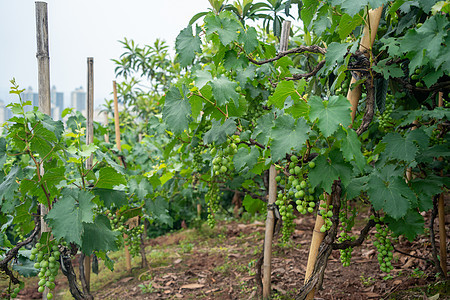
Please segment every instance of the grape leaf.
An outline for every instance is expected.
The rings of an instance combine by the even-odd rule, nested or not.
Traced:
[[[301,2],[303,2],[303,6],[301,10],[301,18],[306,27],[308,27],[314,16],[317,8],[319,6],[319,2],[315,0],[305,0]]]
[[[327,100],[322,101],[320,97],[316,96],[312,96],[309,100],[310,107],[310,120],[314,121],[318,119],[317,125],[326,138],[334,133],[338,128],[340,124],[345,127],[349,125],[351,120],[350,109],[350,104],[348,100],[343,96],[339,95],[340,96],[332,96]]]
[[[396,159],[409,162],[414,160],[418,149],[414,142],[401,136],[399,133],[394,132],[386,135],[381,141],[386,144],[385,153],[389,158]]]
[[[196,53],[201,53],[201,41],[198,35],[193,36],[192,26],[189,26],[182,30],[178,35],[176,39],[175,46],[181,66],[185,67],[191,64],[194,60]]]
[[[246,166],[250,169],[252,169],[257,162],[258,158],[260,154],[259,150],[255,147],[251,147],[251,149],[250,150],[248,146],[241,146],[236,153],[233,158],[234,165],[237,171],[239,172],[245,168]]]
[[[46,216],[45,219],[51,228],[56,239],[63,238],[68,242],[73,242],[79,245],[82,243],[81,238],[83,231],[83,226],[82,222],[87,222],[92,223],[94,215],[92,211],[95,205],[91,200],[95,197],[90,193],[82,190],[65,188],[61,193],[62,197],[55,203],[53,207]]]
[[[153,192],[153,188],[151,184],[144,178],[141,178],[140,182],[137,181],[136,178],[132,178],[128,183],[129,191],[132,194],[134,194],[141,200],[145,199],[147,195]]]
[[[224,11],[218,15],[210,14],[205,17],[206,34],[210,35],[214,33],[217,33],[222,44],[225,46],[238,39],[239,34],[243,29],[240,23],[233,16],[230,12]]]
[[[352,199],[360,195],[362,191],[368,190],[367,189],[367,183],[369,178],[366,176],[362,176],[364,177],[354,178],[352,179],[346,188],[347,195],[347,199]]]
[[[154,199],[149,198],[145,200],[145,207],[147,211],[147,213],[151,216],[157,221],[170,226],[174,225],[173,224],[173,220],[169,213],[168,208],[169,208],[169,204],[163,197],[159,196]]]
[[[259,199],[255,199],[251,197],[251,196],[247,194],[244,198],[242,205],[244,206],[245,210],[251,214],[253,214],[259,211],[260,212],[262,212],[262,210],[264,207],[264,202]]]
[[[230,135],[234,133],[236,129],[236,125],[233,119],[229,118],[222,125],[220,121],[221,120],[212,120],[212,125],[211,129],[207,132],[205,133],[204,138],[204,142],[208,144],[210,144],[214,142],[218,145],[224,143],[226,140],[228,135]]]
[[[310,129],[305,120],[301,118],[295,121],[293,117],[289,115],[283,115],[274,120],[274,125],[272,128],[271,134],[272,140],[271,147],[272,161],[276,162],[284,157],[288,153],[293,149],[300,150],[306,141]]]
[[[413,241],[416,236],[424,232],[424,218],[420,213],[415,210],[408,210],[405,216],[399,219],[392,218],[388,216],[386,216],[385,220],[389,228],[394,234],[399,235],[403,235],[408,238],[409,241]]]
[[[238,42],[244,45],[244,50],[246,53],[250,53],[254,51],[258,45],[259,44],[256,30],[254,27],[250,27],[245,30],[241,30],[240,34],[239,32]]]
[[[266,114],[257,119],[257,125],[254,130],[252,135],[254,139],[263,144],[267,144],[268,141],[270,137],[272,128],[274,123],[274,118],[273,114]]]
[[[96,188],[101,188],[110,189],[114,187],[115,186],[122,184],[126,185],[128,183],[127,182],[122,174],[118,173],[114,168],[107,166],[109,167],[104,167],[100,169],[97,183],[95,185]]]
[[[222,106],[226,104],[231,100],[233,100],[236,107],[239,107],[239,95],[236,91],[237,83],[230,81],[226,76],[222,76],[215,79],[209,83],[211,85],[213,94],[218,106]]]
[[[351,16],[347,14],[343,14],[340,20],[340,26],[338,26],[338,31],[340,39],[344,39],[349,36],[349,35],[357,26],[361,24],[363,20],[360,16],[356,16],[352,17]]]
[[[430,175],[423,179],[421,178],[416,178],[410,181],[411,189],[418,195],[419,207],[419,211],[427,211],[433,208],[433,203],[432,198],[433,196],[442,192],[442,188],[445,183],[442,178],[434,175]]]
[[[3,213],[9,213],[10,209],[14,209],[14,204],[10,205],[6,205],[5,201],[9,202],[13,202],[15,195],[15,191],[20,187],[16,180],[17,178],[21,178],[23,174],[22,169],[17,165],[12,167],[10,171],[4,179],[0,186],[0,206]],[[14,201],[14,203],[16,202],[18,201]]]
[[[300,99],[300,95],[299,94],[295,88],[295,85],[293,81],[282,81],[277,84],[275,91],[272,96],[269,97],[268,101],[268,105],[273,105],[278,108],[281,109],[284,107],[284,103],[287,97],[291,96],[292,99],[296,99],[296,100]]]
[[[0,168],[3,168],[4,163],[5,164],[7,156],[6,147],[6,139],[3,137],[1,137],[0,140]]]
[[[331,66],[337,63],[343,62],[344,58],[344,57],[347,53],[347,48],[349,44],[350,43],[344,43],[344,44],[333,42],[328,46],[327,51],[325,57],[325,61],[326,61],[325,65],[327,66]]]
[[[102,215],[98,215],[93,223],[83,223],[83,230],[81,250],[84,254],[89,255],[94,251],[114,251],[118,249],[116,241],[119,236],[120,236],[120,232],[111,230],[110,220],[106,216]]]
[[[368,193],[369,199],[375,210],[379,210],[383,209],[386,214],[397,220],[403,217],[411,207],[411,202],[416,202],[417,200],[415,195],[401,177],[391,177],[389,181],[385,181],[376,175],[371,175],[368,184]]]
[[[173,132],[178,135],[188,128],[190,121],[191,107],[189,101],[186,97],[182,95],[180,91],[177,87],[173,86],[166,94],[165,98],[165,102],[162,114],[164,122],[167,124],[169,130]]]
[[[111,189],[99,188],[94,188],[92,191],[95,195],[99,197],[99,198],[107,208],[117,207],[121,207],[127,204],[127,200],[126,193],[123,191]]]
[[[195,81],[195,86],[199,88],[200,89],[204,87],[208,82],[212,81],[212,76],[210,71],[205,69],[206,70],[197,70],[192,74],[195,76],[194,83]]]
[[[331,193],[331,188],[334,180],[340,179],[345,187],[348,185],[352,172],[352,168],[350,164],[344,161],[342,155],[339,150],[336,149],[329,153],[329,159],[323,155],[318,156],[314,161],[316,165],[315,168],[311,169],[309,173],[309,178],[310,182],[313,187],[319,187],[328,193]]]
[[[351,129],[348,129],[341,127],[338,132],[337,137],[341,142],[341,147],[340,149],[344,158],[348,161],[354,159],[356,164],[358,168],[362,171],[366,165],[366,161],[361,151],[361,143],[355,131]]]
[[[239,83],[241,87],[244,87],[245,85],[249,80],[252,81],[256,75],[256,68],[254,65],[250,65],[243,69],[239,69],[237,70],[236,79]]]

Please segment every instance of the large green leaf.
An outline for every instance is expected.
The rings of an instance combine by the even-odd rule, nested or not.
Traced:
[[[386,143],[385,154],[390,158],[409,162],[414,160],[418,149],[414,142],[401,136],[399,133],[394,132],[386,135],[382,140],[383,143]]]
[[[106,216],[102,215],[98,215],[93,223],[83,223],[83,230],[81,250],[84,254],[89,255],[94,251],[114,251],[118,249],[116,241],[119,235],[120,237],[120,232],[114,231],[111,230],[110,220]]]
[[[327,100],[322,100],[319,96],[314,96],[310,97],[309,103],[311,108],[310,111],[310,120],[313,121],[318,120],[317,125],[326,138],[334,133],[338,128],[340,124],[345,127],[349,125],[351,120],[350,109],[350,104],[348,100],[343,96],[339,95],[340,96],[332,96]]]
[[[116,171],[114,168],[108,166],[100,169],[97,183],[95,185],[96,188],[112,189],[115,186],[122,184],[126,185],[127,183],[124,176]]]
[[[231,99],[238,108],[239,106],[239,95],[236,91],[237,83],[230,80],[226,76],[222,76],[215,79],[209,83],[211,85],[213,94],[218,106],[222,106],[227,104]]]
[[[244,51],[248,53],[250,53],[254,51],[258,45],[258,43],[259,43],[256,29],[254,27],[250,27],[246,30],[241,30],[241,31],[238,38],[239,43],[243,44],[244,46]]]
[[[339,150],[334,150],[330,153],[329,158],[323,155],[318,156],[314,161],[317,166],[309,171],[309,179],[312,186],[316,188],[320,187],[321,188],[328,193],[331,193],[331,188],[334,181],[340,179],[345,187],[349,184],[350,178],[352,174],[352,168],[350,164],[344,161],[342,155]]]
[[[342,40],[348,37],[349,35],[355,28],[363,23],[363,19],[359,16],[357,16],[351,17],[351,16],[347,14],[343,14],[341,17],[340,22],[340,26],[338,26],[338,30],[339,36]]]
[[[0,203],[1,211],[5,213],[9,213],[14,209],[16,201],[12,201],[18,199],[15,199],[15,191],[20,187],[16,180],[22,177],[22,169],[17,165],[12,167],[10,171],[4,179],[0,186]]]
[[[237,41],[240,31],[243,30],[242,25],[233,17],[232,13],[224,11],[218,15],[210,14],[205,17],[206,34],[210,35],[215,33],[218,34],[220,40],[223,45],[226,46],[232,42]]]
[[[177,87],[173,86],[166,94],[165,98],[165,102],[162,114],[164,122],[167,124],[168,129],[178,135],[188,128],[190,121],[191,110],[191,106],[189,102],[189,99],[182,95],[180,91]]]
[[[94,215],[92,211],[95,205],[91,200],[95,197],[87,191],[65,188],[62,192],[62,197],[54,205],[45,218],[52,230],[53,235],[58,239],[63,238],[68,242],[73,242],[81,246],[81,237],[83,233],[83,223],[92,223]]]
[[[99,198],[107,208],[111,209],[112,207],[116,207],[118,208],[123,206],[127,204],[127,200],[126,193],[123,191],[111,189],[101,188],[95,188],[91,191],[99,197]]]
[[[251,170],[255,165],[257,162],[259,155],[260,157],[260,152],[255,146],[250,148],[249,150],[247,146],[243,146],[238,149],[237,153],[233,156],[233,160],[236,171],[240,172],[241,171],[246,167]]]
[[[405,182],[403,178],[399,177],[391,177],[388,181],[383,179],[376,175],[372,175],[369,179],[368,186],[368,193],[369,199],[375,210],[379,210],[383,209],[385,213],[396,219],[402,218],[412,206],[411,204],[417,201],[415,194],[411,190]]]
[[[293,81],[282,81],[277,84],[277,86],[273,95],[269,97],[268,104],[269,105],[273,105],[278,108],[280,109],[284,108],[284,104],[287,97],[291,95],[291,98],[295,100],[299,100],[300,99],[300,95],[295,88],[295,85]]]
[[[3,137],[1,137],[0,140],[0,168],[3,168],[4,163],[5,164],[7,156],[6,149],[6,139]]]
[[[153,192],[153,188],[151,184],[145,179],[147,178],[141,177],[139,181],[134,178],[130,180],[129,180],[128,184],[129,188],[129,193],[134,194],[139,198],[137,199],[144,200],[147,196],[147,195]]]
[[[349,45],[348,43],[341,44],[339,43],[333,42],[328,46],[325,58],[326,63],[324,64],[327,66],[331,66],[335,64],[336,63],[340,63],[344,61],[344,57],[347,53],[347,49]]]
[[[193,36],[192,26],[189,26],[182,30],[179,34],[176,39],[175,46],[181,66],[185,67],[191,64],[194,60],[196,53],[201,53],[201,41],[198,35]]]
[[[434,176],[435,175],[430,175],[423,179],[421,178],[416,178],[410,181],[411,189],[418,195],[419,207],[419,211],[427,211],[433,208],[433,196],[442,192],[442,188],[445,183],[442,177]]]
[[[284,115],[275,119],[273,129],[272,127],[271,134],[272,140],[271,147],[272,161],[275,162],[285,157],[286,153],[290,153],[291,149],[300,150],[303,146],[307,139],[310,128],[306,122],[303,118],[299,118],[296,122],[293,117],[289,115]]]
[[[269,113],[264,115],[257,119],[257,125],[254,130],[252,136],[255,139],[259,142],[263,144],[267,144],[271,135],[272,128],[274,123],[274,115]]]
[[[244,206],[245,210],[251,214],[253,214],[259,211],[260,212],[262,212],[262,210],[264,207],[264,202],[259,199],[255,199],[251,197],[251,196],[247,194],[244,198],[242,205]]]
[[[303,2],[303,6],[301,10],[301,18],[306,27],[309,26],[309,25],[313,18],[316,12],[316,10],[320,3],[318,1],[314,0],[305,0],[301,2]]]
[[[145,203],[145,207],[147,211],[147,213],[151,216],[157,221],[164,224],[171,226],[173,225],[173,220],[169,213],[168,208],[169,208],[169,204],[165,199],[160,196],[159,196],[154,199],[149,199],[151,198],[146,199]]]
[[[214,143],[219,144],[221,144],[225,142],[227,138],[227,136],[233,134],[236,130],[236,125],[233,119],[227,119],[222,125],[220,121],[221,120],[212,120],[212,125],[211,129],[207,132],[205,133],[204,138],[204,142],[208,144]]]
[[[354,160],[358,168],[362,171],[366,165],[366,161],[361,151],[361,143],[355,131],[351,129],[347,129],[342,127],[338,132],[337,138],[341,140],[341,147],[340,149],[342,153],[344,158],[348,161]]]
[[[408,210],[405,216],[399,219],[390,218],[388,215],[385,220],[388,225],[389,229],[396,235],[403,235],[408,238],[409,241],[413,241],[416,236],[424,232],[424,218],[420,213],[415,210]]]

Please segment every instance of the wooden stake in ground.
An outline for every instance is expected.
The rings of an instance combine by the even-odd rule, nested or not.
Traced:
[[[360,51],[365,52],[370,51],[371,48],[375,39],[382,11],[382,6],[374,10],[370,10],[368,14],[360,46]],[[305,282],[308,281],[314,269],[317,258],[319,248],[324,238],[325,234],[320,232],[320,229],[324,223],[323,218],[318,214],[313,233],[305,277]],[[351,85],[357,81],[352,77],[350,86],[348,91],[347,98],[350,102],[352,106],[352,124],[356,115],[356,111],[361,94],[361,85],[351,90]],[[306,299],[310,300],[314,298],[315,288],[310,291],[306,298]],[[327,194],[327,204],[329,204],[331,200],[331,196]]]
[[[271,266],[272,246],[272,242],[274,227],[275,220],[274,219],[274,205],[276,198],[277,183],[275,179],[276,175],[276,170],[274,165],[271,165],[269,171],[269,196],[267,208],[268,208],[266,224],[264,246],[263,276],[263,299],[269,299],[271,290]],[[288,50],[288,45],[291,22],[286,20],[282,24],[282,30],[280,40],[280,52]]]
[[[94,131],[93,125],[94,101],[94,89],[93,66],[93,58],[88,56],[87,61],[87,105],[86,128],[86,145],[93,143]],[[91,261],[91,256],[86,256],[84,261],[85,279],[88,294],[90,291],[90,283]],[[93,163],[93,154],[87,159],[86,164],[86,170],[91,170]]]
[[[119,151],[121,151],[120,129],[118,104],[117,91],[116,81],[113,81],[114,106],[115,131],[116,142],[116,146]],[[124,247],[125,256],[126,260],[126,267],[128,272],[131,272],[131,257],[130,255],[129,248],[126,244]],[[124,234],[124,239],[126,239],[128,235]],[[122,159],[120,159],[122,163],[123,166],[123,162]]]
[[[36,29],[37,51],[36,55],[38,62],[38,83],[39,105],[39,111],[50,116],[51,114],[50,81],[49,58],[48,27],[48,16],[47,3],[43,2],[35,2],[36,18]],[[51,231],[43,217],[47,214],[50,208],[40,203],[41,227],[41,234],[45,232],[49,232]],[[49,291],[47,287],[46,287],[42,296],[42,299],[47,299],[47,295]],[[44,169],[42,164],[40,170],[41,177],[44,173]]]
[[[440,265],[443,272],[444,277],[447,277],[447,254],[446,241],[445,216],[444,193],[439,194],[438,207],[438,215],[439,225],[440,247]],[[438,105],[439,107],[443,107],[443,92],[439,92],[439,96]],[[441,176],[443,175],[441,170]]]
[[[271,271],[272,241],[274,226],[274,204],[276,199],[277,187],[277,183],[275,179],[276,175],[276,170],[274,165],[271,165],[269,171],[269,192],[267,217],[266,224],[264,248],[263,276],[263,299],[270,299],[271,283]]]

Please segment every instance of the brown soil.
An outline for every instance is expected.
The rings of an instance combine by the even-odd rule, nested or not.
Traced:
[[[200,230],[190,229],[148,240],[146,250],[148,260],[151,266],[147,269],[139,268],[140,258],[133,260],[133,271],[129,274],[123,271],[123,258],[119,255],[117,260],[122,260],[122,271],[118,262],[114,273],[100,265],[100,275],[92,275],[94,295],[95,299],[259,299],[256,291],[255,264],[261,253],[264,236],[264,225],[261,221],[248,224],[233,222],[222,222],[212,231],[205,226]],[[377,253],[370,240],[354,250],[350,267],[343,267],[339,260],[339,251],[334,251],[330,257],[325,275],[322,289],[316,293],[315,299],[450,299],[450,282],[437,281],[434,268],[430,261],[410,256],[431,258],[431,246],[427,235],[412,242],[402,239],[395,247],[408,255],[394,252],[393,270],[389,275],[380,271],[376,257]],[[275,240],[273,249],[272,270],[272,299],[293,299],[303,284],[314,220],[313,215],[296,219],[296,227],[291,244],[283,246]],[[64,278],[58,278],[56,294],[61,298],[68,299],[67,284]],[[20,293],[19,299],[32,299],[35,288],[31,287]],[[111,277],[121,271],[120,277]],[[143,288],[142,284],[148,287],[150,283],[152,288]],[[353,234],[358,234],[359,227]]]

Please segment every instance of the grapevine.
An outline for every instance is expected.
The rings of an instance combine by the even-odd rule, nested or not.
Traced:
[[[46,294],[47,299],[52,299],[53,297],[52,291],[55,287],[55,277],[57,276],[60,264],[59,260],[61,254],[58,246],[55,240],[51,240],[46,244],[36,243],[34,247],[31,252],[30,260],[36,260],[34,267],[39,270],[38,276],[40,279],[38,283],[39,286],[38,291],[43,294],[46,286],[50,291]]]

